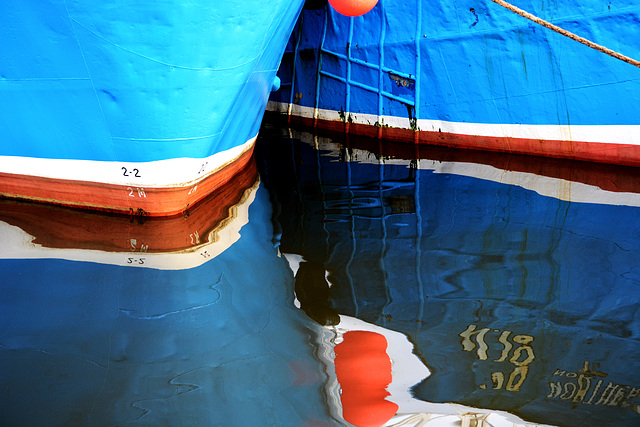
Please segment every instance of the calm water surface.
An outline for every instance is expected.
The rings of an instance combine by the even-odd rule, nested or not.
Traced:
[[[265,126],[256,150],[256,160],[234,180],[183,217],[161,220],[110,217],[64,209],[2,201],[0,210],[0,426],[246,426],[416,425],[437,426],[591,425],[640,426],[640,172],[630,169],[407,146]]]

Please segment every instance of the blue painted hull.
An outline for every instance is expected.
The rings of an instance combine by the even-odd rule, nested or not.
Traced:
[[[283,50],[303,2],[262,2],[206,1],[190,2],[174,1],[151,3],[131,1],[52,1],[22,2],[6,6],[0,35],[3,45],[0,67],[1,155],[91,160],[114,160],[140,162],[181,157],[204,157],[243,143],[256,134]]]
[[[345,129],[349,132],[443,145],[627,164],[640,165],[640,68],[608,55],[532,22],[489,0],[451,4],[418,0],[381,0],[373,10],[362,17],[350,18],[337,14],[329,5],[325,10],[304,12],[293,35],[280,71],[284,89],[272,97],[270,109],[286,113],[314,125]],[[515,1],[515,5],[555,25],[636,60],[640,59],[639,37],[640,6],[632,0],[610,5],[595,0],[577,3],[573,1],[547,2]]]
[[[69,198],[55,192],[55,186],[69,181],[97,183],[116,187],[123,199],[115,202],[112,196],[105,195],[89,206],[109,210],[141,209],[162,215],[162,209],[127,206],[125,189],[172,188],[180,186],[190,190],[206,175],[212,175],[250,149],[258,130],[285,46],[304,1],[245,2],[227,1],[75,1],[50,0],[45,2],[31,1],[5,5],[0,33],[3,47],[0,59],[0,173],[9,178],[30,177],[61,180],[50,184],[50,202],[78,205],[83,197]],[[12,186],[0,186],[0,195],[41,200],[49,197],[26,190],[31,181],[25,179]],[[181,158],[198,159],[186,166],[172,161]],[[179,201],[183,207],[195,202],[184,199]],[[80,193],[72,187],[67,193]]]

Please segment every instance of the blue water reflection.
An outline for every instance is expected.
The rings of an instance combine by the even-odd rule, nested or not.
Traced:
[[[398,145],[334,135],[321,136],[266,125],[256,149],[258,159],[223,188],[179,218],[159,219],[120,217],[0,200],[0,426],[183,426],[476,425],[503,426],[545,424],[562,426],[589,425],[636,426],[640,421],[640,292],[640,174],[638,170]]]
[[[281,250],[307,266],[295,288],[325,300],[307,303],[307,313],[331,330],[337,315],[352,317],[406,335],[429,372],[415,373],[411,397],[404,401],[391,394],[385,400],[397,403],[399,412],[483,413],[503,410],[532,422],[565,426],[588,425],[640,425],[640,198],[640,172],[633,169],[484,154],[403,146],[335,135],[320,136],[291,130],[284,134],[270,128],[281,140],[261,152],[266,168],[263,177],[279,206],[278,221],[283,228]],[[423,402],[461,404],[465,407],[426,407]],[[308,271],[314,264],[327,272],[310,279]],[[353,421],[362,414],[354,410]],[[342,394],[342,408],[348,404]],[[401,420],[396,416],[388,425]]]
[[[234,197],[221,218],[216,199],[205,211],[193,210],[190,217],[172,219],[167,229],[165,221],[119,219],[55,208],[48,210],[6,201],[0,208],[0,233],[5,244],[0,262],[0,422],[2,426],[111,426],[115,425],[190,426],[298,425],[327,416],[319,389],[323,381],[319,362],[312,357],[309,323],[293,305],[293,274],[274,246],[269,194],[256,180],[254,164],[248,185],[231,186]],[[88,230],[112,229],[112,234],[84,233]],[[138,251],[142,242],[146,242],[145,252]]]

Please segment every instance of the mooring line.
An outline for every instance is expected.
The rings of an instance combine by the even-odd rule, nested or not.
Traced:
[[[634,59],[621,54],[608,48],[593,42],[561,28],[553,24],[514,6],[503,0],[491,0],[495,3],[508,9],[521,16],[571,39],[579,42],[594,49],[620,60],[640,68],[640,61]]]

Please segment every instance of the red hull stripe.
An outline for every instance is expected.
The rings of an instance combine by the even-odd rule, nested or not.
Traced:
[[[236,159],[224,165],[197,182],[192,182],[187,186],[141,187],[103,183],[39,177],[18,174],[0,173],[0,196],[49,203],[53,204],[144,216],[170,216],[180,214],[232,179],[239,171],[246,167],[252,157],[253,145]]]
[[[241,202],[247,190],[253,186],[258,179],[257,165],[253,160],[230,181],[222,185],[205,199],[190,208],[188,214],[166,218],[149,218],[132,221],[129,216],[106,214],[39,203],[27,203],[14,200],[0,201],[0,221],[16,226],[33,237],[32,243],[46,248],[95,250],[125,253],[138,250],[144,244],[146,254],[159,253],[177,253],[183,251],[195,250],[200,246],[209,242],[211,235],[232,218],[232,208]]]
[[[500,136],[483,136],[424,130],[416,131],[409,129],[339,121],[297,116],[291,115],[290,122],[306,126],[393,141],[435,145],[455,148],[509,153],[585,161],[631,166],[640,166],[640,145],[620,143],[592,142],[573,140],[534,139]]]

